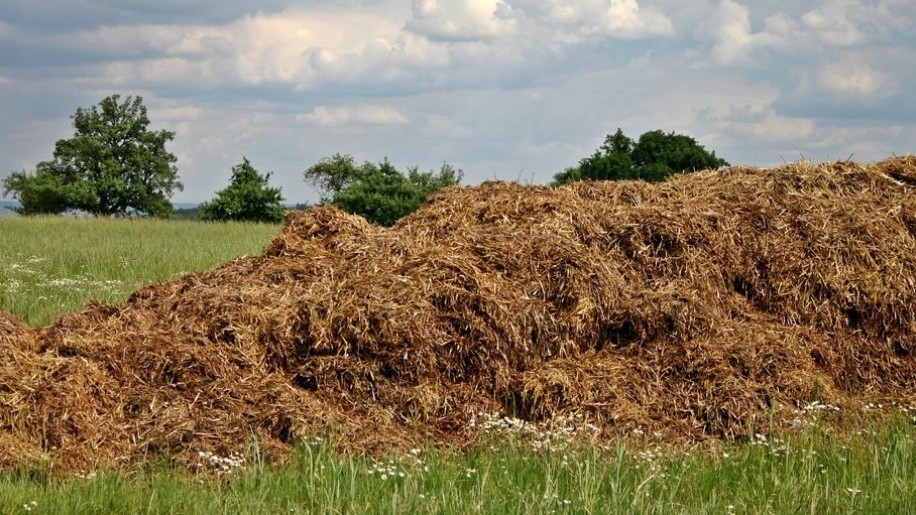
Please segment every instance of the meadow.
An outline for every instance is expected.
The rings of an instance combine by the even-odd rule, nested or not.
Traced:
[[[45,326],[64,314],[78,310],[90,299],[113,303],[126,300],[132,292],[144,284],[174,279],[187,273],[209,269],[234,258],[259,254],[280,228],[275,225],[240,223],[205,223],[132,219],[102,220],[86,218],[41,217],[35,218],[1,217],[0,222],[0,309],[18,315],[29,326]]]
[[[746,442],[675,449],[646,435],[613,444],[593,445],[587,439],[550,435],[551,446],[540,445],[544,435],[519,421],[503,420],[472,449],[421,448],[400,455],[368,456],[341,454],[320,438],[302,442],[288,464],[270,464],[261,459],[255,442],[243,460],[219,461],[204,475],[171,468],[165,458],[136,473],[88,471],[78,476],[64,476],[48,471],[8,472],[0,478],[0,513],[911,513],[916,512],[916,451],[913,412],[908,406],[873,407],[885,417],[847,414],[856,421],[843,433],[820,423],[821,410],[812,409],[804,426],[786,435],[759,435],[749,428]],[[0,220],[0,307],[34,326],[45,326],[63,314],[78,310],[88,299],[120,303],[142,284],[173,279],[186,273],[210,268],[240,256],[258,254],[280,227],[267,225],[52,218],[4,218]]]

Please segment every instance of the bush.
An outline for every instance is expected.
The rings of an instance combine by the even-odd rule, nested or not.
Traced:
[[[261,175],[250,163],[246,156],[241,164],[232,167],[232,175],[229,186],[218,192],[212,201],[202,204],[198,210],[198,216],[200,220],[223,221],[245,221],[275,223],[282,220],[285,209],[282,203],[281,188],[270,188],[268,184],[271,173]]]
[[[619,129],[615,134],[607,136],[604,143],[593,155],[581,160],[577,166],[568,168],[554,176],[554,185],[562,185],[581,180],[643,180],[651,182],[663,181],[675,174],[716,168],[729,165],[726,161],[716,156],[715,152],[709,152],[693,138],[672,132],[667,134],[659,130],[646,132],[635,142]]]
[[[406,175],[400,172],[386,159],[377,165],[367,162],[358,167],[352,156],[336,154],[310,167],[305,173],[306,180],[321,190],[323,202],[332,204],[348,212],[362,216],[371,222],[386,226],[393,225],[397,220],[419,208],[429,195],[441,188],[459,184],[463,173],[448,164],[443,164],[439,171],[420,172],[417,167],[410,168]]]

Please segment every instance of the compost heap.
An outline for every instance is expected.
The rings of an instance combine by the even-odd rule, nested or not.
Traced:
[[[681,175],[665,183],[584,182],[557,189],[497,182],[445,189],[392,228],[382,228],[328,206],[288,214],[284,228],[260,257],[238,259],[218,269],[144,287],[121,305],[92,304],[44,329],[29,330],[11,317],[0,314],[0,454],[4,468],[48,461],[68,470],[136,464],[164,453],[189,464],[202,452],[244,452],[253,441],[266,455],[283,458],[297,440],[319,434],[337,434],[339,444],[364,451],[427,441],[467,444],[476,437],[468,422],[479,413],[503,413],[535,422],[576,414],[595,424],[605,439],[636,427],[694,441],[741,438],[754,423],[786,428],[799,409],[815,400],[850,410],[876,399],[912,402],[916,389],[916,157],[901,157],[870,165],[797,163],[766,170],[743,167]]]

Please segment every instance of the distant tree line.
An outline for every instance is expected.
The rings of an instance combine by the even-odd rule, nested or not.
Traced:
[[[269,185],[271,173],[262,174],[246,159],[231,168],[229,184],[215,194],[214,198],[193,209],[175,210],[170,200],[174,192],[182,190],[173,154],[166,150],[166,144],[174,139],[175,132],[149,130],[150,121],[141,97],[111,95],[88,109],[78,108],[73,116],[74,136],[56,142],[51,160],[39,162],[34,171],[15,171],[4,180],[4,193],[19,201],[18,213],[25,215],[54,214],[77,211],[97,216],[136,216],[194,218],[213,221],[233,220],[263,222],[278,222],[286,210],[280,188]],[[421,171],[414,166],[401,173],[385,158],[377,163],[366,161],[359,165],[351,155],[338,153],[322,159],[305,170],[303,179],[319,191],[322,203],[331,204],[381,225],[389,226],[405,215],[415,210],[436,190],[461,183],[463,172],[444,162],[439,170]],[[657,130],[644,133],[635,141],[618,129],[593,154],[554,176],[553,185],[558,186],[581,180],[632,180],[661,181],[675,174],[722,167],[728,163],[703,147],[693,137]]]

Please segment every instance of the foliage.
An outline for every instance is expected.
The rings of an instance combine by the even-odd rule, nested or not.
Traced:
[[[188,221],[194,221],[199,220],[199,211],[200,205],[196,206],[190,207],[178,207],[173,210],[171,218],[175,220]]]
[[[111,95],[89,109],[79,108],[72,117],[75,132],[73,138],[56,141],[52,160],[40,162],[33,173],[15,172],[4,181],[4,194],[10,194],[21,202],[21,214],[54,214],[77,209],[98,216],[150,215],[156,217],[168,217],[173,209],[169,199],[174,191],[182,189],[182,184],[178,181],[175,156],[166,151],[165,144],[174,139],[173,131],[149,131],[150,121],[141,97],[128,96],[122,103],[119,95]]]
[[[335,196],[348,186],[364,178],[371,173],[374,166],[369,161],[358,167],[355,160],[351,155],[336,153],[332,156],[323,158],[317,163],[308,168],[304,173],[306,182],[310,183],[318,189],[323,203],[331,202]]]
[[[635,142],[619,129],[612,135],[608,135],[600,148],[592,155],[581,160],[577,166],[568,168],[554,176],[554,185],[562,185],[581,180],[643,180],[653,182],[662,181],[674,174],[707,169],[715,169],[729,164],[716,156],[715,152],[709,152],[692,137],[671,132],[667,134],[659,130],[646,132]]]
[[[13,209],[20,214],[25,215],[58,214],[68,210],[75,202],[76,188],[66,188],[62,178],[48,169],[48,163],[44,162],[39,164],[35,173],[31,175],[23,171],[14,172],[4,180],[4,194],[11,194],[20,201],[20,207]]]
[[[213,200],[203,204],[199,207],[198,214],[199,219],[225,221],[230,220],[274,223],[282,220],[284,209],[280,188],[272,188],[268,184],[271,173],[262,175],[252,166],[246,156],[241,164],[232,167],[232,175],[229,186],[218,192]]]
[[[387,226],[393,225],[398,219],[417,209],[429,195],[441,188],[459,184],[463,173],[448,164],[443,164],[439,171],[420,172],[418,167],[409,168],[406,175],[400,172],[386,159],[377,164],[366,162],[358,167],[352,156],[336,154],[310,167],[305,173],[306,180],[316,186],[322,192],[322,201],[332,204],[348,212],[360,215],[374,223]]]

